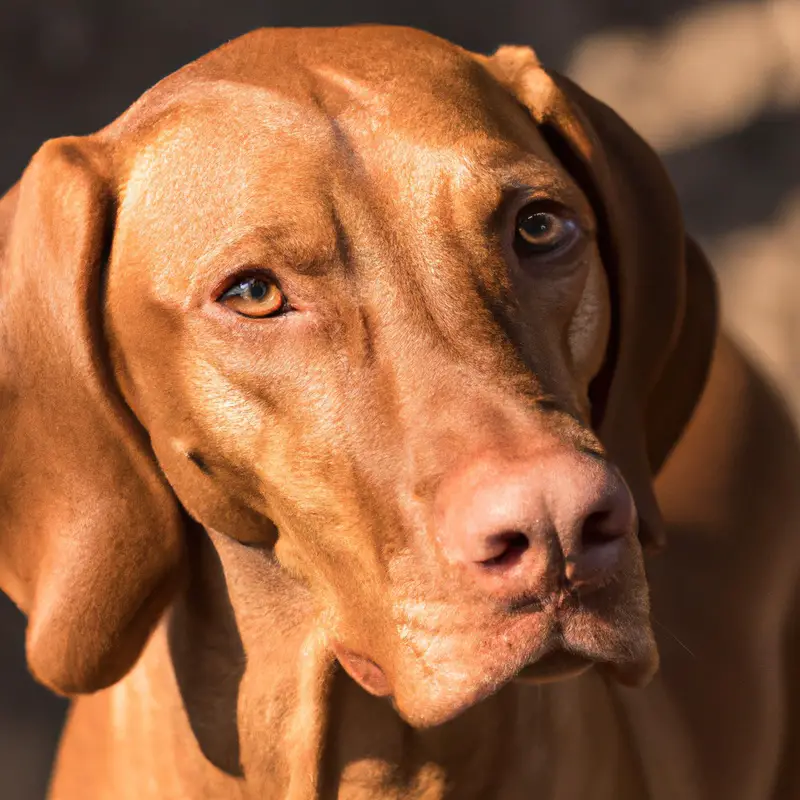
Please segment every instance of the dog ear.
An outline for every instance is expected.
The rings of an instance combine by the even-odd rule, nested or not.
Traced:
[[[663,525],[654,492],[653,479],[683,431],[705,385],[716,334],[716,291],[711,271],[701,251],[684,233],[682,217],[674,189],[658,156],[616,113],[563,77],[545,72],[529,48],[505,47],[484,62],[494,76],[507,86],[532,116],[549,147],[587,194],[599,222],[598,238],[612,296],[612,330],[605,365],[590,387],[595,429],[633,491],[640,514],[640,534],[643,545],[657,547],[663,544]]]
[[[20,182],[0,202],[0,585],[28,616],[26,645],[29,668],[41,682],[64,694],[95,691],[116,682],[133,666],[173,592],[183,554],[182,511],[154,462],[147,436],[117,392],[103,341],[103,269],[113,233],[115,199],[109,178],[105,146],[93,139],[65,138],[46,143],[31,161]]]

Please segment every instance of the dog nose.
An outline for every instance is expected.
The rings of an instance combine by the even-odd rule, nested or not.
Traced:
[[[435,499],[438,541],[447,560],[467,568],[477,584],[499,599],[550,592],[561,586],[592,588],[601,585],[618,570],[626,547],[626,538],[636,533],[636,512],[632,495],[616,469],[598,458],[564,447],[541,452],[537,457],[513,461],[492,458],[474,463],[442,483]]]

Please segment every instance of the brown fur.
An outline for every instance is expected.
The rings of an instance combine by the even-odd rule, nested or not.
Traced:
[[[777,396],[731,343],[716,331],[716,298],[709,266],[684,231],[673,190],[649,147],[606,107],[542,68],[527,48],[503,48],[489,59],[411,29],[382,28],[255,31],[166,78],[118,120],[92,137],[53,140],[39,150],[18,185],[0,201],[0,584],[28,615],[28,663],[37,678],[58,692],[80,695],[73,705],[51,791],[53,798],[789,798],[798,790],[794,533],[799,519],[800,448]],[[434,507],[454,477],[482,457],[534,465],[551,454],[589,454],[599,470],[617,467],[630,488],[638,509],[639,537],[626,537],[615,581],[577,602],[559,589],[542,596],[539,609],[513,614],[443,555]],[[525,265],[508,246],[508,198],[519,189],[569,208],[588,233],[568,268]],[[296,310],[290,316],[250,321],[215,303],[220,285],[243,267],[271,270]],[[571,678],[535,672],[556,631],[560,645],[596,667]],[[376,671],[392,700],[371,696],[362,670]],[[589,480],[578,456],[572,481]]]

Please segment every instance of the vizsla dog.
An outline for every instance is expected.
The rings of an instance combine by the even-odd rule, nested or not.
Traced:
[[[76,696],[51,786],[53,799],[460,800],[781,800],[800,796],[799,602],[800,447],[781,401],[717,327],[715,289],[705,257],[685,234],[673,190],[655,154],[616,114],[561,77],[545,72],[529,49],[509,46],[486,58],[409,28],[260,30],[232,42],[159,83],[118,120],[95,135],[47,142],[0,205],[0,584],[28,616],[27,653],[32,674],[57,692]]]

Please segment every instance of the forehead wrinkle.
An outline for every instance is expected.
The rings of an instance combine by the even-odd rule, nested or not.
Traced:
[[[241,261],[240,266],[260,266],[264,256],[273,253],[290,262],[293,272],[309,275],[319,274],[337,260],[336,256],[339,251],[338,230],[334,221],[330,238],[319,235],[315,237],[308,236],[305,228],[285,224],[257,225],[243,229],[235,228],[225,232],[196,262],[194,273],[202,272],[216,263],[228,261],[232,262]]]
[[[282,134],[277,142],[254,113],[232,123],[220,118],[211,137],[207,136],[208,122],[203,123],[202,137],[195,132],[202,121],[202,109],[194,109],[198,117],[182,118],[160,128],[136,157],[121,195],[119,249],[128,237],[126,231],[136,234],[148,228],[165,232],[156,239],[164,243],[163,250],[192,262],[210,247],[219,250],[235,244],[235,239],[254,229],[284,252],[293,248],[301,255],[298,266],[318,270],[322,261],[335,262],[341,237],[332,214],[331,151],[337,146],[328,124],[320,125],[321,115],[312,109],[311,125],[316,131],[318,147],[294,127],[288,131],[289,141]],[[277,216],[284,229],[270,233],[259,222]],[[272,177],[277,169],[284,177],[277,182]],[[220,104],[213,104],[215,116],[219,116]],[[166,270],[171,259],[159,259]],[[229,113],[230,107],[223,104],[222,109]]]
[[[581,195],[569,174],[547,150],[543,142],[522,149],[506,140],[479,136],[448,142],[433,142],[413,132],[408,135],[393,128],[374,136],[365,137],[351,132],[352,139],[358,139],[364,151],[370,183],[392,198],[419,210],[420,219],[428,218],[431,201],[444,183],[451,184],[454,194],[479,190],[498,203],[504,189],[519,186],[530,186],[545,193],[552,192],[564,196]]]
[[[129,155],[135,157],[143,147],[148,147],[166,131],[194,119],[207,123],[208,117],[220,117],[224,120],[236,122],[241,119],[257,119],[271,132],[288,131],[300,127],[302,135],[308,135],[307,124],[322,115],[313,106],[277,88],[222,79],[208,80],[196,78],[185,82],[168,92],[161,83],[146,93],[104,131],[120,139],[130,137],[137,145]],[[262,113],[253,116],[254,109]]]
[[[210,96],[196,91],[201,87],[191,83],[157,115],[138,120],[143,132],[128,156],[126,178],[120,188],[123,198],[151,187],[156,176],[164,174],[167,185],[175,184],[175,175],[198,170],[200,165],[209,166],[217,163],[220,151],[229,150],[234,143],[237,151],[279,157],[287,153],[287,139],[300,144],[302,153],[316,153],[319,159],[336,150],[336,140],[331,134],[328,117],[315,107],[300,103],[271,90],[259,87],[215,83],[211,85],[216,91]],[[230,170],[241,166],[242,159],[226,158],[225,163],[225,177],[229,178]],[[246,173],[257,175],[251,160],[245,160],[245,172],[238,168],[237,180],[247,177]]]
[[[384,104],[378,102],[384,95],[357,78],[339,71],[328,65],[310,67],[310,72],[325,84],[329,84],[339,90],[338,94],[347,104],[356,106],[363,110],[367,110],[372,114],[382,118],[389,113]]]
[[[492,342],[492,357],[478,360],[483,371],[490,375],[500,360],[513,373],[522,368],[515,344],[516,325],[504,310],[512,298],[506,263],[489,238],[487,227],[504,193],[511,189],[546,188],[549,196],[570,192],[570,177],[541,157],[506,147],[479,151],[474,159],[450,151],[451,159],[434,163],[424,185],[408,196],[396,193],[384,208],[393,217],[388,220],[382,238],[394,256],[393,278],[377,268],[376,280],[393,283],[397,294],[407,299],[396,306],[387,291],[381,292],[379,306],[395,320],[393,338],[422,335],[435,343],[442,353],[460,360],[476,361],[475,344]]]

